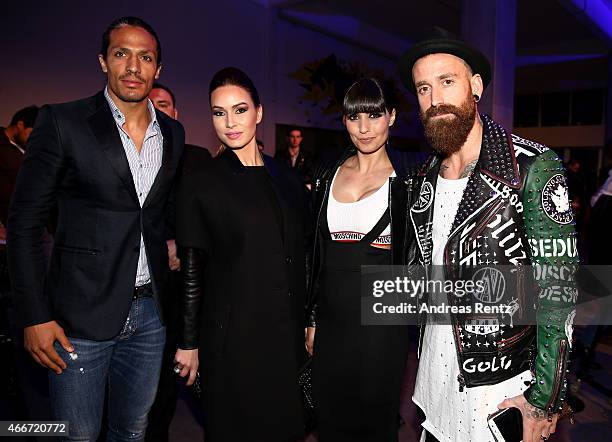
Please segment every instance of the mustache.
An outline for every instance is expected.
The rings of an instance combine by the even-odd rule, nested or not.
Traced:
[[[135,79],[143,83],[147,82],[143,78],[136,74],[130,73],[126,74],[125,74],[119,77],[119,80],[134,79]]]
[[[430,107],[423,115],[425,121],[427,121],[434,117],[441,115],[448,114],[452,114],[458,117],[461,113],[461,111],[458,107],[448,104],[442,104],[435,107]]]

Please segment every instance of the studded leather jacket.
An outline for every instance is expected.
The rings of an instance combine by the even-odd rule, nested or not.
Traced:
[[[566,366],[570,347],[576,290],[571,271],[563,276],[558,272],[540,273],[539,278],[532,277],[534,266],[575,266],[578,261],[573,217],[569,203],[563,168],[556,154],[544,146],[508,133],[488,116],[482,115],[483,133],[480,155],[475,169],[469,179],[458,208],[444,252],[444,270],[447,280],[473,279],[475,270],[487,267],[506,266],[515,270],[512,282],[518,296],[516,303],[531,304],[536,320],[529,325],[508,325],[501,314],[450,314],[460,371],[458,388],[497,384],[530,368],[535,378],[524,394],[529,403],[550,413],[559,412],[566,392]],[[420,172],[421,181],[419,195],[410,209],[410,219],[416,236],[417,260],[427,267],[432,261],[432,223],[436,183],[442,158],[434,155],[429,158]],[[450,303],[460,306],[466,299],[450,296]],[[421,317],[421,333],[426,321]]]

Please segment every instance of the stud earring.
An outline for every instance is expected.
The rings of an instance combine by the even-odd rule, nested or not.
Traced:
[[[480,96],[476,94],[473,94],[474,100],[477,104],[480,100]]]

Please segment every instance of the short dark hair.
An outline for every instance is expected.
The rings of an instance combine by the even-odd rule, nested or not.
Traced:
[[[37,105],[32,105],[21,109],[16,112],[13,116],[10,123],[11,126],[17,125],[18,121],[22,121],[25,127],[29,128],[33,127],[38,114],[40,109]]]
[[[155,82],[152,87],[152,89],[161,89],[167,92],[171,97],[173,106],[176,107],[176,101],[174,93],[172,92],[170,88],[160,83]]]
[[[100,53],[105,60],[110,42],[110,36],[113,30],[115,30],[123,26],[132,26],[139,27],[143,29],[153,36],[156,42],[157,50],[157,60],[156,60],[158,67],[162,62],[162,48],[161,43],[154,29],[146,22],[138,17],[130,16],[122,17],[115,20],[109,25],[102,35],[101,49]]]
[[[299,131],[300,132],[300,136],[303,136],[303,132],[301,128],[295,126],[291,126],[287,131],[287,137],[289,137],[291,133],[291,132],[295,131]]]
[[[249,94],[256,107],[261,105],[260,97],[254,84],[247,74],[235,67],[227,67],[222,69],[215,74],[211,80],[209,87],[209,103],[213,91],[220,87],[232,85],[240,87],[246,90]]]
[[[394,107],[389,101],[389,95],[383,89],[380,83],[375,78],[363,78],[353,83],[346,93],[343,102],[343,115],[347,116],[362,113],[383,113],[392,111]]]

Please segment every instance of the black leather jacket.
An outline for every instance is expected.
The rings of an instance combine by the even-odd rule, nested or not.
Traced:
[[[519,308],[530,308],[524,301],[526,293],[537,304],[535,325],[504,326],[508,321],[500,315],[451,315],[460,373],[458,380],[458,388],[497,384],[531,367],[535,381],[524,395],[532,405],[550,412],[557,412],[564,398],[566,387],[566,365],[570,347],[574,304],[576,300],[576,289],[572,276],[565,279],[550,273],[534,282],[530,266],[541,265],[574,267],[578,262],[574,224],[561,163],[555,153],[544,146],[505,132],[503,128],[483,114],[483,136],[479,160],[463,194],[444,252],[444,270],[447,280],[471,280],[476,269],[516,266],[512,283],[517,289]],[[428,267],[432,259],[432,225],[435,190],[441,162],[440,157],[432,156],[422,169],[419,197],[410,209],[411,224],[418,241],[414,244],[422,264]],[[466,298],[451,297],[451,303],[464,306]]]
[[[390,177],[389,200],[389,205],[391,220],[391,246],[392,264],[401,265],[417,262],[417,254],[414,247],[409,246],[415,242],[414,232],[408,226],[407,210],[411,203],[411,198],[416,192],[416,175],[420,166],[420,155],[416,153],[397,150],[387,145],[386,150],[397,177]],[[351,146],[345,150],[337,160],[332,160],[321,164],[314,174],[312,190],[313,234],[308,282],[308,303],[306,313],[306,325],[316,327],[316,313],[318,281],[322,263],[321,256],[320,219],[325,215],[322,211],[323,204],[328,196],[333,178],[338,168],[350,157],[356,154],[355,146]]]

